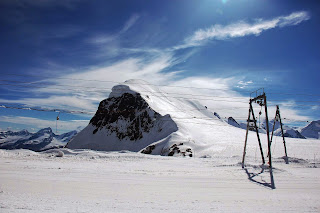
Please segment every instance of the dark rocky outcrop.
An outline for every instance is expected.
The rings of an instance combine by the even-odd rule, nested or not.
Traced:
[[[90,120],[90,124],[96,127],[93,131],[93,134],[102,129],[105,128],[109,130],[109,135],[115,133],[120,140],[127,138],[132,141],[138,140],[143,137],[143,132],[149,132],[154,126],[154,122],[162,116],[151,109],[147,103],[141,96],[139,93],[133,94],[125,93],[118,97],[112,97],[101,101],[98,109],[94,117]]]

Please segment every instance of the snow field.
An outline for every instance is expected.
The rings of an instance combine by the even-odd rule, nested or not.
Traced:
[[[247,212],[251,211],[272,212],[319,212],[320,204],[319,157],[315,163],[310,159],[291,158],[288,166],[281,158],[274,158],[274,176],[276,189],[273,190],[264,183],[271,183],[268,170],[250,180],[245,170],[241,168],[239,155],[229,157],[212,155],[205,158],[164,157],[128,152],[100,152],[85,150],[73,150],[63,149],[64,157],[55,157],[59,150],[52,150],[42,153],[37,153],[25,150],[0,150],[0,212],[143,212]],[[248,173],[258,174],[262,170],[252,153],[248,154]]]

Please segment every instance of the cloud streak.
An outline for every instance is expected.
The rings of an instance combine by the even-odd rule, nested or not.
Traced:
[[[119,32],[121,33],[119,34],[124,33],[130,29],[137,21],[140,17],[138,14],[134,14],[134,16],[133,14],[125,24],[121,31]]]
[[[199,46],[204,44],[206,42],[212,40],[224,40],[228,39],[253,35],[258,36],[263,32],[272,29],[279,27],[285,27],[290,26],[297,25],[304,21],[310,20],[310,14],[304,10],[299,12],[294,12],[287,16],[281,16],[268,20],[258,19],[251,23],[245,21],[241,21],[227,25],[223,26],[218,24],[212,26],[206,29],[200,29],[196,31],[189,37],[185,39],[185,43],[182,45],[174,47],[177,49]]]
[[[56,121],[54,120],[48,120],[31,117],[19,116],[0,116],[1,121],[20,125],[25,125],[35,127],[39,129],[44,128],[51,127],[52,129],[56,129]],[[72,120],[66,121],[60,120],[58,123],[58,129],[65,131],[67,130],[69,131],[74,130],[80,127],[82,128],[86,126],[89,122],[89,120]]]
[[[188,98],[208,96],[225,97],[229,98],[224,101],[220,98],[204,98],[201,103],[211,109],[218,112],[221,116],[247,117],[248,105],[248,98],[235,91],[235,87],[244,88],[255,83],[251,81],[240,81],[234,78],[215,78],[207,76],[196,76],[182,77],[179,70],[174,70],[174,65],[179,64],[194,53],[177,55],[178,50],[185,48],[200,46],[211,40],[222,40],[253,35],[258,36],[263,32],[271,29],[297,25],[311,18],[308,12],[303,11],[301,12],[294,12],[287,16],[281,16],[268,20],[259,19],[251,23],[243,21],[223,26],[221,25],[215,25],[206,29],[200,29],[194,32],[192,36],[186,38],[183,45],[175,46],[167,49],[147,48],[123,48],[120,40],[121,34],[127,33],[137,22],[140,16],[136,15],[131,16],[119,31],[112,35],[105,35],[92,37],[86,41],[92,44],[98,48],[95,50],[101,50],[101,46],[109,46],[105,44],[116,43],[115,48],[118,52],[122,50],[134,54],[134,58],[127,55],[123,58],[119,58],[114,62],[100,67],[87,69],[71,74],[64,74],[58,78],[44,79],[49,84],[44,88],[29,89],[31,93],[39,95],[41,97],[45,94],[49,96],[42,98],[26,98],[15,100],[0,100],[0,101],[10,103],[22,103],[31,106],[44,106],[49,108],[68,109],[84,109],[90,111],[96,110],[98,102],[108,97],[111,88],[118,82],[123,82],[129,79],[142,79],[156,85],[168,85],[173,87],[166,87],[160,88],[169,93],[180,93],[182,97]],[[281,109],[287,116],[296,119],[306,119],[307,117],[300,116],[298,111],[291,109],[289,104]],[[42,128],[50,124],[39,120],[26,119],[30,124],[39,125],[41,122],[45,124]],[[3,117],[4,121],[13,123],[20,119]],[[198,90],[186,87],[196,87],[207,88],[210,90]],[[60,85],[64,85],[65,90],[56,88]],[[85,79],[85,81],[78,81],[75,79]],[[72,92],[67,89],[78,90]],[[109,52],[105,49],[102,49],[103,52]],[[236,98],[239,101],[231,101]],[[63,67],[58,69],[63,71]]]

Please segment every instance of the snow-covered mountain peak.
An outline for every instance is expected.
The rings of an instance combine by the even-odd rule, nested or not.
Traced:
[[[301,134],[306,137],[309,138],[311,138],[320,139],[320,120],[316,120],[318,121],[313,121],[308,125],[305,127],[301,129]]]
[[[89,125],[74,138],[67,146],[69,148],[88,148],[98,150],[114,151],[119,150],[124,150],[137,151],[149,148],[145,153],[160,154],[168,155],[170,153],[175,155],[182,153],[189,156],[192,151],[189,145],[193,137],[190,133],[190,128],[193,129],[192,125],[211,120],[218,123],[218,125],[226,125],[225,123],[197,101],[175,98],[162,91],[157,87],[145,81],[139,80],[128,80],[122,84],[114,86],[108,98],[100,102],[97,112],[91,120]]]
[[[137,80],[130,80],[122,84],[114,86],[108,98],[100,102],[97,112],[90,121],[89,125],[74,138],[67,146],[70,148],[89,148],[99,150],[109,150],[107,151],[122,150],[139,151],[151,143],[157,141],[166,137],[170,134],[178,129],[177,126],[168,114],[163,110],[163,115],[162,115],[152,108],[152,105],[159,109],[158,102],[153,102],[158,94],[154,96],[152,95],[155,90],[153,87],[146,82]],[[144,92],[143,96],[140,92]]]
[[[40,151],[53,148],[60,147],[64,147],[67,142],[77,134],[77,131],[73,131],[59,135],[55,135],[50,127],[39,130],[39,131],[35,133],[29,133],[26,129],[18,132],[14,132],[10,131],[0,133],[0,149],[29,149],[35,151]]]
[[[126,93],[134,95],[138,92],[136,92],[130,89],[130,87],[126,85],[117,85],[112,88],[112,92],[110,93],[109,98],[115,97],[114,98],[122,96],[125,92]]]
[[[44,128],[38,131],[37,134],[43,134],[47,133],[48,134],[52,134],[53,132],[51,128],[49,127],[45,128]]]

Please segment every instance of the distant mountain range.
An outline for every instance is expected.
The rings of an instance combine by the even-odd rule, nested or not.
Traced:
[[[283,125],[283,129],[284,135],[285,137],[298,138],[306,139],[307,138],[311,138],[320,139],[320,120],[316,121],[313,121],[305,127],[301,128],[294,128],[287,126]],[[241,123],[237,122],[234,118],[230,117],[229,117],[227,121],[230,125],[234,126],[239,128],[246,129],[246,123]],[[274,135],[277,136],[282,136],[281,128],[280,126],[280,122],[276,120],[274,130]],[[261,124],[260,129],[259,127],[259,132],[264,133],[266,133],[266,121],[264,120]],[[272,132],[274,121],[275,120],[270,120],[269,123],[269,132]]]
[[[58,148],[63,147],[79,132],[76,130],[59,135],[55,135],[50,127],[42,129],[35,133],[31,133],[26,130],[18,131],[19,132],[8,131],[0,132],[0,149],[27,149],[35,151],[41,151],[53,148]]]

